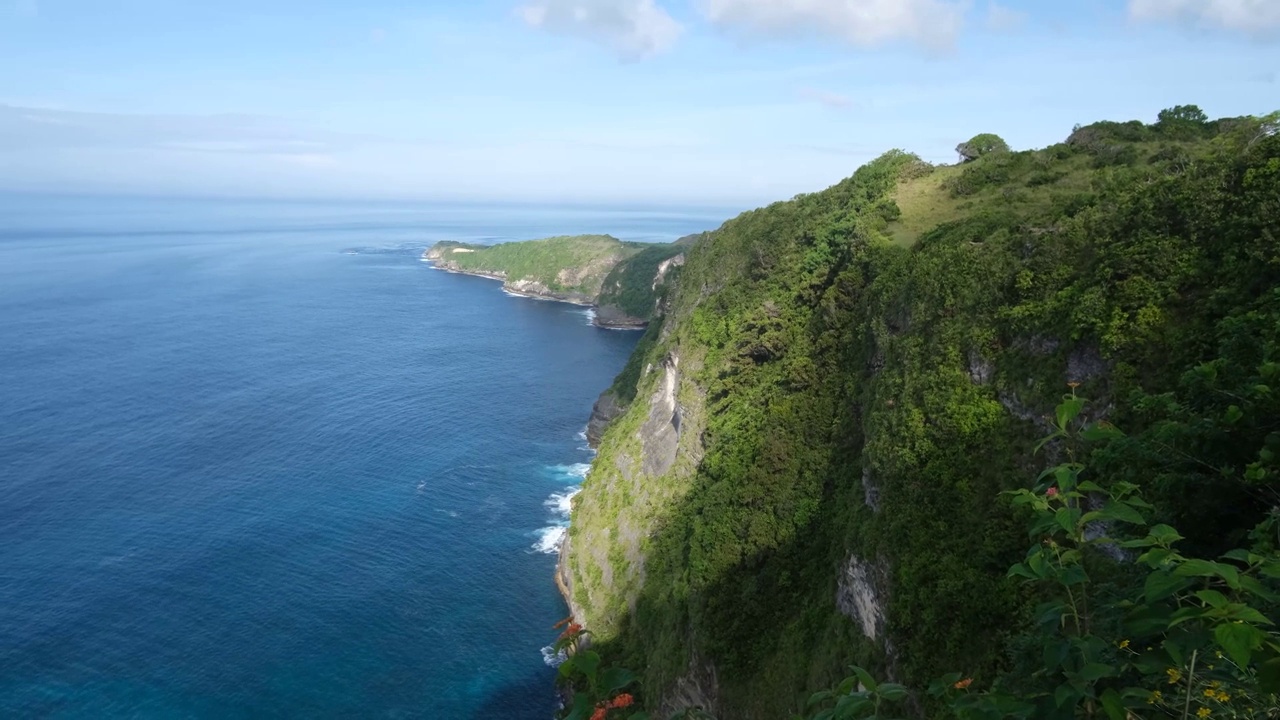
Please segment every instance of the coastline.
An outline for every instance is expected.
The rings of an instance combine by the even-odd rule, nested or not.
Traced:
[[[430,258],[429,251],[424,253],[420,259],[434,269],[449,273],[483,278],[503,282],[502,291],[508,295],[540,301],[557,302],[598,310],[599,306],[592,300],[559,293],[547,292],[536,292],[522,289],[513,285],[504,274],[475,270],[465,270],[454,267],[442,266],[437,258]],[[591,324],[600,329],[620,331],[644,331],[649,324],[601,322],[598,317],[593,318]]]

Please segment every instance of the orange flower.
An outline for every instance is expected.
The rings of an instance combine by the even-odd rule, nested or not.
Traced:
[[[582,630],[582,626],[575,622],[571,622],[558,639],[563,640],[578,635]]]
[[[973,682],[973,678],[966,678],[955,683],[953,687],[956,689],[967,689]]]
[[[1075,389],[1079,387],[1080,387],[1081,383],[1077,382],[1068,382],[1068,387],[1074,390]]]
[[[631,706],[634,702],[633,696],[627,693],[623,693],[612,700],[609,704],[609,708],[625,708]]]
[[[556,623],[552,628],[554,630],[560,629],[573,621],[573,616],[569,616]]]
[[[600,706],[602,707],[597,707],[591,716],[590,720],[605,720],[608,712],[608,708]]]

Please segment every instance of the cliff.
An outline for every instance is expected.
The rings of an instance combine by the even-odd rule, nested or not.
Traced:
[[[657,313],[666,288],[683,260],[683,253],[690,243],[688,238],[672,244],[625,243],[607,235],[558,237],[488,246],[449,242],[438,243],[424,253],[424,258],[443,270],[503,280],[505,290],[514,294],[591,306],[596,309],[595,323],[602,327],[618,329],[644,329]]]
[[[642,671],[646,704],[659,717],[694,704],[711,708],[721,719],[785,717],[801,709],[808,693],[844,676],[851,662],[918,686],[954,668],[988,681],[1020,662],[1009,641],[1035,604],[1005,571],[1024,554],[1026,537],[1020,518],[997,497],[1037,475],[1034,443],[1069,383],[1094,400],[1086,413],[1111,418],[1131,435],[1105,458],[1107,473],[1148,483],[1157,514],[1189,532],[1187,543],[1211,550],[1233,540],[1269,507],[1243,478],[1270,436],[1273,405],[1237,406],[1250,429],[1224,439],[1216,434],[1230,392],[1267,378],[1280,326],[1280,136],[1259,120],[1237,119],[1187,126],[1099,123],[1044,151],[988,153],[957,166],[931,166],[906,153],[891,151],[827,190],[743,214],[677,254],[646,257],[646,266],[676,274],[655,306],[658,313],[629,363],[592,413],[600,451],[578,499],[558,575],[602,654]],[[1166,449],[1174,427],[1199,456],[1181,459]],[[603,289],[621,298],[621,283]]]

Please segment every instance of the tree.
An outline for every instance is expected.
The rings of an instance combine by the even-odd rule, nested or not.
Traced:
[[[957,146],[956,151],[960,154],[962,162],[968,162],[988,154],[1000,152],[1010,152],[1010,147],[1000,136],[989,133],[980,134]]]
[[[1157,129],[1162,133],[1173,137],[1191,139],[1201,135],[1209,124],[1207,115],[1197,105],[1182,105],[1162,110],[1158,115]]]

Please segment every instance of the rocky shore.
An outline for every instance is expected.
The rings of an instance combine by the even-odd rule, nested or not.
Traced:
[[[540,300],[570,303],[579,306],[592,308],[596,311],[593,324],[603,329],[624,330],[643,330],[649,325],[647,321],[631,317],[614,307],[597,305],[596,298],[582,293],[557,291],[550,289],[544,283],[525,278],[512,281],[504,271],[490,271],[465,268],[457,261],[450,258],[450,248],[437,245],[424,252],[422,258],[437,269],[452,273],[486,278],[502,282],[504,291],[510,294]]]

